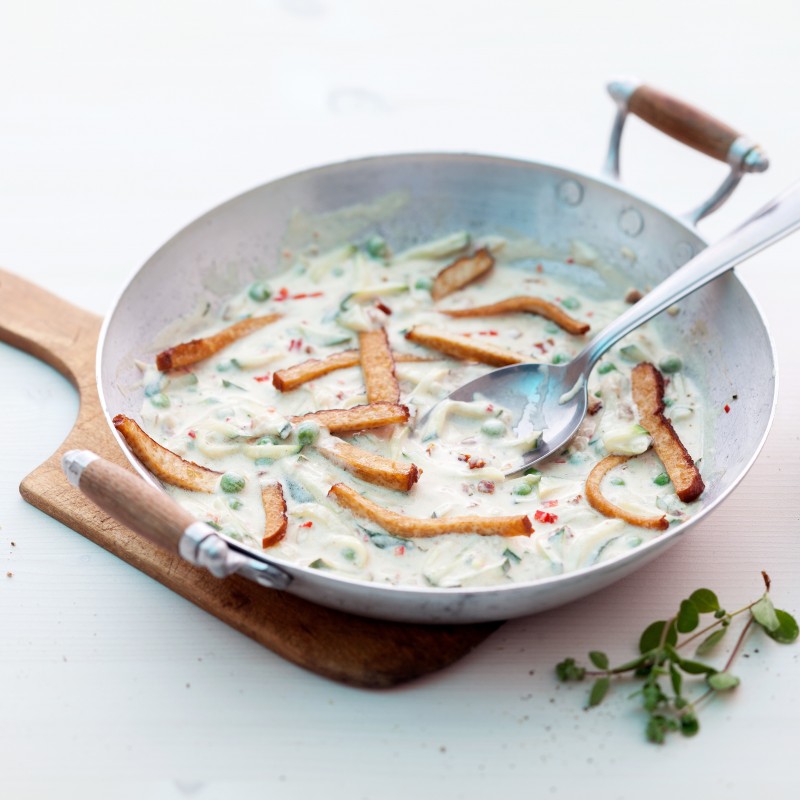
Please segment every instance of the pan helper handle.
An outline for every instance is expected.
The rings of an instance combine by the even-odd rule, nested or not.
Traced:
[[[685,216],[693,224],[720,207],[731,194],[745,173],[764,172],[769,166],[767,155],[756,142],[705,112],[685,102],[647,85],[631,79],[610,81],[607,88],[618,109],[611,137],[604,171],[617,180],[620,176],[620,156],[622,132],[628,114],[633,114],[670,137],[710,157],[729,164],[731,172],[712,196]]]
[[[70,450],[62,458],[62,468],[71,484],[80,490],[99,507],[127,527],[157,545],[177,554],[190,563],[205,568],[215,577],[222,578],[238,573],[270,588],[285,589],[291,581],[291,577],[275,566],[236,551],[209,525],[199,521],[165,494],[130,472],[88,451]]]

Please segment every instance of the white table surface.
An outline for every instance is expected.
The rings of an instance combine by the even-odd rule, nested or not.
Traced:
[[[741,688],[702,710],[700,736],[657,747],[643,741],[643,717],[622,687],[600,710],[582,711],[586,688],[558,686],[552,668],[559,659],[602,646],[618,661],[632,653],[640,630],[701,584],[716,590],[731,609],[758,596],[761,568],[772,574],[776,604],[800,612],[800,469],[800,362],[796,356],[799,236],[737,269],[768,318],[780,359],[780,398],[772,433],[754,468],[731,497],[666,555],[609,590],[554,612],[508,623],[467,658],[446,671],[394,691],[371,692],[342,687],[290,665],[20,500],[18,482],[55,449],[72,424],[78,402],[67,381],[33,359],[0,344],[0,795],[4,797],[349,797],[667,797],[682,789],[707,797],[797,796],[796,757],[800,711],[800,646],[782,647],[754,634],[737,665]],[[800,175],[800,106],[797,101],[799,6],[790,0],[707,2],[449,2],[127,0],[69,3],[29,0],[0,6],[0,264],[95,312],[105,313],[126,277],[177,230],[210,207],[250,187],[307,166],[366,154],[428,150],[477,151],[532,158],[597,173],[614,110],[603,89],[607,77],[631,73],[697,103],[762,142],[773,160],[769,173],[747,179],[728,205],[700,227],[712,240]],[[685,209],[709,193],[725,169],[633,121],[627,130],[623,165],[628,185],[671,210]]]

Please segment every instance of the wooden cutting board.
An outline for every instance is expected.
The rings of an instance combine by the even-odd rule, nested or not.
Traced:
[[[377,688],[394,686],[446,667],[462,657],[491,634],[500,623],[466,625],[430,626],[377,621],[325,608],[288,594],[274,591],[235,576],[221,581],[146,541],[104,514],[68,483],[60,468],[61,455],[68,449],[89,449],[120,465],[128,466],[103,416],[95,381],[95,355],[101,319],[10,273],[0,270],[0,339],[46,362],[66,377],[80,393],[80,410],[74,427],[58,451],[23,480],[19,489],[25,500],[287,660],[327,678],[360,687]]]

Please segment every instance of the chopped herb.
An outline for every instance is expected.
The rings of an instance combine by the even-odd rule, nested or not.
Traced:
[[[670,479],[668,474],[665,472],[663,472],[653,479],[653,483],[659,486],[664,486],[670,483]]]
[[[604,375],[616,370],[617,368],[613,362],[607,362],[602,364],[598,368],[598,374]]]
[[[672,374],[680,371],[683,367],[683,361],[678,357],[672,356],[661,360],[659,363],[659,368],[663,373]]]
[[[171,404],[170,399],[167,395],[162,392],[160,392],[149,397],[149,399],[152,405],[158,408],[163,408],[161,409],[169,408]]]

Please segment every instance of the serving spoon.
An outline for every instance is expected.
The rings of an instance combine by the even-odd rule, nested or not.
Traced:
[[[596,335],[577,356],[565,365],[522,363],[496,369],[458,388],[428,411],[421,421],[423,425],[437,406],[446,400],[471,401],[478,399],[503,407],[511,413],[514,432],[519,437],[531,437],[541,430],[536,447],[522,454],[522,464],[508,474],[519,474],[559,450],[573,437],[586,414],[588,402],[588,376],[599,358],[619,340],[650,319],[743,261],[800,228],[800,183],[797,183],[766,205],[735,230],[702,251],[632,306]]]

